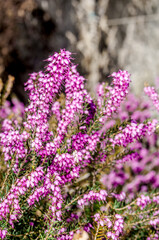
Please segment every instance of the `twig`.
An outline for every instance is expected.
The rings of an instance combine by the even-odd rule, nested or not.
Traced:
[[[122,216],[132,215],[130,216],[134,215],[136,216],[139,215],[143,214],[141,215],[148,213],[152,211],[157,211],[158,209],[158,207],[157,207],[155,208],[154,208],[144,211],[138,213],[134,212],[136,213],[126,213]]]
[[[115,210],[120,211],[126,209],[130,206],[134,204],[137,200],[136,198],[134,201],[124,207],[120,208],[112,208]]]
[[[14,157],[11,162],[11,164],[7,171],[3,184],[1,188],[1,194],[3,191],[5,186],[6,180],[7,182],[8,177],[10,174],[12,168],[14,164],[14,159],[15,161]]]
[[[158,21],[159,19],[159,14],[151,14],[149,15],[143,15],[130,17],[118,18],[112,19],[108,19],[108,26],[124,25],[126,25],[134,23],[140,23],[154,21]]]
[[[99,230],[99,223],[97,226],[96,234],[95,232],[94,240],[98,239],[97,238],[97,237]]]
[[[144,220],[133,223],[128,224],[129,226],[136,225],[141,224],[139,223],[144,223],[151,220],[156,219],[156,216],[148,219],[144,219]]]

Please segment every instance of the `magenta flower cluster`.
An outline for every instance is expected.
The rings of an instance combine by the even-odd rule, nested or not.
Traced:
[[[142,211],[150,202],[151,204],[151,200],[149,196],[142,195],[138,198],[137,199],[137,204],[136,202],[137,206],[139,206]]]
[[[122,132],[116,135],[115,135],[114,139],[110,139],[111,142],[113,146],[118,145],[126,147],[128,144],[134,142],[134,140],[138,140],[141,136],[145,136],[148,133],[150,135],[155,131],[156,127],[158,121],[154,119],[152,122],[148,122],[147,125],[143,124],[144,123],[138,124],[133,122],[129,125],[123,129],[122,128],[121,126],[118,130]]]
[[[133,199],[137,192],[146,192],[151,189],[157,189],[159,186],[159,171],[158,173],[159,158],[157,134],[155,132],[150,135],[146,134],[142,142],[138,137],[135,142],[128,147],[133,152],[124,156],[116,161],[116,164],[109,174],[104,174],[101,180],[108,190],[116,188],[117,193],[118,186],[127,196],[127,200]],[[106,126],[111,124],[110,128],[120,119],[121,122],[131,119],[135,129],[137,129],[138,124],[146,120],[152,117],[151,108],[150,102],[144,100],[137,97],[131,93],[129,93],[126,100],[122,104],[117,114],[113,116],[113,120],[107,121]],[[118,143],[121,144],[119,141],[123,140],[127,142],[129,138],[127,134],[124,140],[122,129],[121,132],[118,136]],[[124,170],[129,168],[129,173]],[[127,130],[130,130],[129,125]],[[137,131],[135,134],[137,137]],[[117,137],[115,137],[112,141]],[[131,135],[130,138],[131,141]]]
[[[94,201],[98,201],[98,202],[102,201],[106,201],[106,198],[108,194],[107,193],[105,190],[100,190],[99,192],[95,192],[91,191],[87,194],[83,194],[85,195],[79,200],[77,202],[79,206],[80,207],[84,207],[84,206],[94,202]]]
[[[65,189],[72,184],[89,165],[95,166],[97,159],[102,157],[102,162],[106,161],[106,155],[101,155],[102,149],[99,150],[101,142],[108,143],[115,149],[116,146],[122,146],[126,147],[131,143],[145,136],[148,131],[149,135],[155,131],[156,124],[156,120],[146,123],[139,124],[132,122],[125,127],[119,127],[120,133],[115,134],[114,138],[108,136],[104,138],[101,129],[106,121],[112,117],[113,113],[117,111],[127,94],[130,81],[130,75],[125,71],[120,70],[116,73],[112,74],[113,81],[111,86],[102,85],[98,91],[97,107],[84,87],[85,79],[78,73],[76,67],[72,62],[71,53],[68,51],[62,50],[47,59],[48,64],[45,69],[45,71],[31,74],[25,88],[29,93],[29,104],[25,109],[25,118],[23,123],[18,123],[18,121],[4,120],[2,124],[2,130],[0,134],[0,142],[8,172],[14,176],[14,180],[11,180],[7,190],[5,185],[2,188],[2,198],[0,202],[0,224],[5,227],[0,229],[0,237],[3,239],[8,235],[11,228],[15,229],[15,225],[23,216],[23,207],[31,211],[36,205],[41,204],[41,200],[45,200],[47,211],[44,215],[44,226],[46,234],[50,231],[48,225],[55,230],[57,239],[73,239],[73,231],[67,232],[67,229],[62,227],[56,233],[56,224],[66,220],[65,215],[67,215],[69,210],[65,206],[69,194]],[[102,226],[106,225],[108,229],[107,235],[108,239],[119,239],[120,234],[122,234],[124,220],[120,215],[116,214],[113,220],[106,215],[102,223],[98,214],[94,216],[94,220]],[[91,204],[95,201],[107,201],[107,190],[92,190],[82,196],[75,204],[77,209],[84,208],[85,205]],[[52,115],[56,116],[57,123],[57,127],[55,135],[50,129],[49,120]],[[57,100],[59,95],[63,91],[65,91],[65,108],[63,108]],[[121,201],[125,198],[124,192],[120,195],[114,195],[115,198]],[[72,215],[69,219],[73,222],[76,217]],[[145,204],[138,200],[139,206]],[[53,221],[55,228],[51,227]],[[8,176],[6,173],[6,182]],[[97,127],[95,123],[99,123]],[[84,225],[88,226],[88,222]]]
[[[98,105],[100,110],[100,114],[102,115],[99,122],[106,123],[104,122],[112,116],[112,113],[116,112],[118,108],[119,108],[121,103],[124,99],[125,98],[127,93],[128,93],[128,89],[130,81],[130,75],[127,73],[129,72],[119,70],[117,73],[115,72],[110,76],[113,78],[112,85],[110,86],[105,86],[105,84],[101,84],[99,87],[97,92],[99,97],[98,98]]]
[[[159,98],[158,94],[155,89],[156,88],[152,87],[149,86],[144,88],[145,93],[149,96],[152,101],[154,106],[155,106],[158,111],[159,111]]]
[[[94,221],[99,225],[103,227],[103,226],[107,226],[108,229],[107,234],[107,238],[110,239],[118,240],[120,235],[123,233],[124,223],[123,217],[121,215],[117,214],[115,216],[114,215],[112,220],[110,217],[104,215],[101,219],[100,213],[99,215],[98,213],[93,216],[94,217]]]
[[[21,215],[21,209],[19,199],[21,195],[25,194],[28,189],[34,189],[34,187],[37,187],[39,182],[40,182],[44,173],[41,167],[39,167],[35,170],[37,171],[30,172],[32,173],[28,176],[27,177],[25,176],[20,179],[17,179],[16,183],[13,185],[12,186],[8,194],[5,199],[1,199],[0,208],[0,221],[2,221],[8,219],[9,224],[14,228],[14,222],[18,220],[18,219]]]

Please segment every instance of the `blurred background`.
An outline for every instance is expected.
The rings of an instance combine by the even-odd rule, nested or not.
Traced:
[[[159,74],[159,0],[4,0],[0,0],[0,77],[5,83],[9,74],[15,77],[15,83],[12,91],[15,92],[19,99],[25,103],[27,102],[27,97],[24,91],[24,83],[27,79],[29,73],[40,70],[45,64],[43,60],[61,48],[65,48],[76,54],[74,56],[80,73],[88,79],[88,88],[91,92],[95,91],[98,82],[105,81],[108,75],[114,71],[118,71],[119,68],[128,70],[132,76],[132,82],[131,87],[135,93],[139,95],[143,92],[144,82],[152,84],[158,80]]]

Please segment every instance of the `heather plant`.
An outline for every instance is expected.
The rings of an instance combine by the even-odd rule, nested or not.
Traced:
[[[138,239],[152,239],[158,235],[157,228],[159,220],[158,215],[159,192],[152,192],[139,196],[127,203],[123,192],[118,194],[105,188],[100,181],[102,172],[113,168],[117,162],[131,156],[131,160],[137,155],[136,150],[131,148],[131,144],[147,135],[152,135],[156,129],[157,119],[137,122],[131,119],[110,125],[109,121],[118,110],[127,93],[130,82],[130,75],[125,71],[114,72],[111,76],[113,80],[111,85],[102,84],[97,93],[97,100],[93,100],[84,87],[85,79],[78,73],[70,52],[62,50],[48,58],[45,70],[31,74],[25,88],[29,94],[29,105],[25,107],[23,120],[19,123],[16,118],[10,119],[5,118],[2,123],[0,137],[2,155],[1,160],[6,167],[1,169],[0,212],[0,239],[55,239],[59,240],[74,239],[77,233],[82,230],[88,232],[90,239],[134,239],[134,235]]]
[[[148,133],[143,139],[140,139],[129,146],[130,149],[134,152],[128,155],[117,161],[114,167],[110,172],[103,174],[101,180],[105,187],[110,190],[114,191],[118,193],[122,191],[127,195],[127,201],[134,198],[138,193],[151,191],[159,187],[159,176],[158,167],[159,163],[158,140],[158,136],[157,131],[150,135],[149,137]],[[113,125],[130,119],[134,121],[139,123],[147,120],[152,117],[151,107],[150,103],[142,98],[137,97],[133,94],[129,93],[125,101],[121,105],[119,109],[117,114],[114,114],[113,119],[106,123],[106,127],[111,124]]]

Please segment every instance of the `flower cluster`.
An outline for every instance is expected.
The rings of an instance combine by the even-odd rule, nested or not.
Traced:
[[[113,220],[112,220],[107,216],[103,215],[101,219],[100,213],[99,215],[98,213],[94,215],[94,221],[99,225],[103,227],[104,225],[107,226],[108,230],[106,235],[108,239],[111,239],[118,240],[120,235],[123,233],[124,223],[123,217],[118,214],[117,213],[114,217],[113,215]]]
[[[111,117],[113,113],[117,111],[117,110],[120,106],[121,102],[123,101],[126,96],[127,92],[128,94],[128,89],[130,81],[130,75],[127,73],[129,72],[119,70],[117,73],[115,71],[111,76],[113,79],[112,86],[105,86],[104,84],[100,85],[100,86],[97,93],[98,93],[99,98],[98,99],[98,104],[100,108],[101,115],[104,115],[100,118],[100,122],[104,123],[105,121]]]
[[[0,228],[0,235],[1,239],[5,239],[7,232],[7,230],[3,229],[2,231]]]
[[[30,135],[25,131],[24,131],[21,133],[16,120],[14,121],[15,127],[15,129],[12,125],[12,121],[7,119],[5,119],[2,125],[3,133],[0,133],[0,138],[1,136],[0,142],[3,146],[2,152],[4,153],[4,159],[7,163],[10,160],[14,161],[13,168],[16,173],[18,171],[19,163],[19,158],[24,159],[27,153],[26,142]]]
[[[153,87],[147,86],[149,87],[145,87],[144,89],[145,93],[149,96],[157,110],[159,111],[159,97],[156,91],[155,92],[155,88]]]
[[[125,147],[130,143],[134,142],[134,140],[138,140],[140,137],[141,136],[145,136],[147,132],[150,135],[155,131],[156,127],[158,121],[154,119],[152,122],[148,122],[147,124],[142,124],[144,123],[138,124],[133,122],[125,128],[123,130],[121,126],[118,130],[122,132],[118,134],[113,138],[115,139],[110,139],[111,142],[113,146],[118,145],[124,146]]]
[[[102,201],[106,201],[106,198],[108,194],[107,193],[105,190],[100,190],[99,192],[95,192],[91,191],[87,194],[84,194],[83,198],[82,198],[79,200],[77,202],[80,208],[81,207],[82,207],[89,204],[90,203],[92,203],[94,201],[99,201],[97,202]]]
[[[142,211],[149,203],[151,203],[150,197],[149,196],[141,195],[141,197],[137,198],[137,206],[139,206]]]
[[[34,187],[37,187],[39,182],[40,182],[44,173],[42,168],[40,167],[39,167],[27,177],[25,176],[20,179],[17,179],[17,181],[12,187],[8,193],[6,198],[1,200],[0,207],[0,220],[2,221],[8,219],[9,219],[9,223],[14,229],[14,224],[13,222],[18,220],[18,218],[21,214],[21,209],[19,203],[19,197],[24,194],[26,193],[26,192],[29,188],[34,189]]]
[[[155,219],[150,221],[150,225],[152,225],[155,229],[159,224],[159,218],[157,219]]]
[[[145,240],[158,240],[159,235],[158,234],[158,233],[154,234],[151,234],[150,237],[149,237]]]
[[[61,240],[66,239],[73,240],[74,231],[83,227],[91,232],[93,227],[93,221],[102,227],[106,226],[108,239],[118,239],[123,233],[124,221],[124,217],[114,212],[119,210],[113,210],[113,215],[109,216],[109,213],[102,216],[98,213],[103,202],[109,204],[109,198],[113,197],[120,202],[125,200],[125,193],[112,193],[109,197],[107,191],[103,188],[99,182],[99,173],[98,168],[104,165],[110,157],[114,154],[116,147],[126,147],[131,151],[131,155],[118,157],[118,165],[126,161],[140,158],[139,154],[135,152],[132,146],[129,149],[129,144],[140,139],[148,133],[151,134],[155,131],[156,124],[156,120],[145,123],[130,122],[118,127],[113,133],[104,126],[117,110],[127,94],[130,81],[130,75],[125,71],[119,71],[110,75],[113,79],[111,86],[106,86],[102,84],[98,91],[97,106],[84,87],[85,79],[79,74],[75,66],[72,62],[71,53],[63,49],[46,60],[48,63],[44,71],[31,74],[29,79],[26,84],[26,89],[29,93],[29,104],[25,109],[24,121],[21,123],[15,120],[9,120],[5,119],[2,124],[0,136],[0,142],[6,168],[1,189],[0,210],[0,236],[3,240],[6,236],[12,236],[16,231],[16,227],[24,233],[24,227],[28,227],[27,232],[29,232],[31,227],[34,230],[32,238],[44,237],[46,240],[51,237]],[[137,204],[143,209],[147,203],[147,197],[142,197],[137,199]],[[57,127],[55,132],[51,130],[49,122],[53,114],[55,118]],[[124,174],[117,179],[114,170],[113,178],[121,184],[127,179]],[[86,204],[88,207],[95,206],[95,214],[91,221],[92,211],[86,211]],[[62,91],[65,96],[64,107],[59,100],[59,95]],[[85,186],[82,185],[81,176],[86,173],[90,179],[84,180]],[[43,212],[42,216],[37,215],[37,211]],[[154,205],[158,200],[157,195],[153,202]],[[81,216],[84,211],[85,219]]]
[[[158,142],[157,138],[157,134],[155,132],[150,135],[146,134],[144,139],[141,141],[140,139],[135,142],[129,146],[131,152],[121,158],[116,160],[116,164],[110,173],[102,175],[102,182],[106,188],[113,190],[115,187],[118,193],[119,189],[127,193],[127,199],[131,199],[139,192],[146,192],[151,189],[155,189],[159,187],[159,175],[157,167],[159,163]],[[150,103],[144,100],[137,97],[131,93],[129,93],[126,100],[123,103],[119,109],[118,113],[114,115],[113,120],[113,125],[110,125],[110,120],[106,125],[114,126],[116,122],[120,120],[121,122],[126,121],[130,119],[136,124],[145,121],[151,117],[151,109]]]
[[[125,200],[126,196],[125,192],[120,192],[120,194],[118,194],[112,193],[112,197],[113,195],[118,201],[122,201]]]

